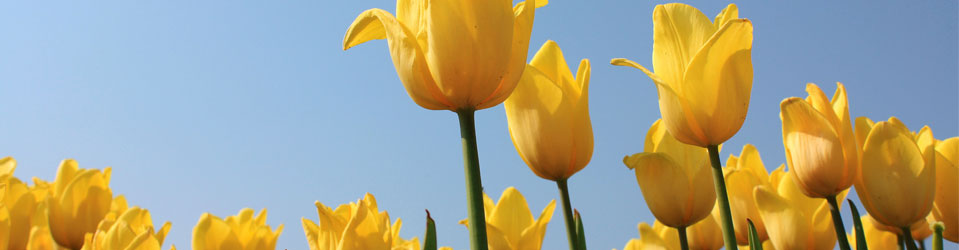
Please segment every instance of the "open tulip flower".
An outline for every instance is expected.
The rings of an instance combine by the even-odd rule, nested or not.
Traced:
[[[772,187],[769,181],[769,174],[768,174],[757,149],[752,144],[746,144],[743,148],[739,156],[730,155],[726,162],[727,166],[724,169],[724,177],[728,186],[728,190],[733,221],[735,225],[737,242],[740,246],[749,244],[748,235],[747,219],[752,221],[756,229],[760,241],[766,241],[768,237],[765,227],[754,198],[753,189],[760,186]],[[713,210],[714,215],[719,217],[718,210]]]
[[[829,204],[823,199],[811,198],[805,195],[791,174],[786,172],[781,167],[770,173],[770,183],[772,187],[761,186],[754,188],[754,195],[769,238],[776,249],[815,250],[833,249],[836,245],[837,237],[832,223]],[[837,195],[839,199],[844,199],[847,192],[845,191]]]
[[[935,140],[930,129],[924,126],[915,136],[899,119],[893,117],[886,121],[874,123],[867,118],[857,118],[857,133],[864,134],[862,157],[862,166],[857,178],[855,185],[859,198],[871,217],[882,224],[898,228],[908,232],[912,225],[926,218],[932,209],[936,190]]]
[[[102,171],[95,169],[80,169],[76,161],[68,159],[61,162],[53,186],[52,195],[48,199],[48,214],[49,226],[53,239],[61,246],[71,249],[80,249],[84,242],[84,235],[95,232],[100,221],[109,213],[113,199],[113,194],[109,187],[111,168],[106,168]]]
[[[745,119],[748,109],[753,78],[751,55],[753,28],[750,20],[738,18],[738,8],[732,3],[712,20],[693,6],[677,3],[656,6],[653,14],[654,36],[652,63],[655,73],[635,62],[622,58],[612,59],[611,64],[638,68],[650,77],[658,89],[660,109],[664,122],[671,134],[684,143],[703,147],[719,145],[737,133]]]
[[[276,241],[283,229],[283,224],[279,225],[274,232],[266,222],[266,210],[264,209],[258,214],[254,216],[254,210],[249,208],[244,208],[236,215],[232,216],[228,216],[225,220],[208,213],[204,213],[193,230],[193,239],[192,246],[194,250],[271,250],[275,249]]]
[[[408,94],[421,107],[434,110],[478,110],[492,107],[504,101],[516,86],[526,65],[529,40],[533,24],[535,8],[546,4],[547,0],[531,0],[512,6],[512,1],[445,1],[423,0],[397,0],[396,17],[383,9],[369,9],[360,14],[350,26],[344,38],[343,45],[344,50],[371,40],[386,39],[396,71]]]
[[[644,151],[624,158],[624,164],[631,169],[635,170],[635,175],[647,205],[657,220],[668,226],[682,230],[707,217],[712,210],[715,203],[716,195],[710,171],[709,160],[705,149],[685,144],[672,137],[661,120],[657,120],[650,128],[646,136]]]
[[[11,157],[0,158],[0,217],[0,221],[6,220],[0,223],[0,249],[24,249],[28,242],[31,225],[36,209],[38,205],[38,201],[27,185],[17,178],[13,176],[16,166],[16,161]]]
[[[551,201],[543,210],[538,218],[533,217],[525,197],[514,187],[508,187],[502,194],[498,201],[494,203],[490,197],[484,194],[484,204],[486,213],[487,227],[489,234],[489,249],[494,250],[537,250],[541,249],[543,239],[545,235],[547,225],[551,220],[555,207],[555,200]],[[459,224],[469,225],[469,219],[464,219]]]
[[[959,186],[956,185],[959,183],[959,137],[953,137],[936,143],[935,149],[936,153],[936,191],[933,212],[934,220],[943,222],[945,226],[945,230],[942,237],[953,242],[959,242]]]
[[[418,250],[420,246],[419,240],[415,237],[410,240],[404,240],[398,236],[403,223],[399,218],[391,226],[389,216],[386,211],[379,211],[375,197],[368,192],[364,197],[356,202],[340,205],[334,210],[317,201],[315,204],[319,215],[319,225],[306,218],[302,219],[303,227],[311,250],[352,250],[373,249]]]
[[[99,225],[97,231],[86,235],[82,250],[103,250],[126,249],[160,250],[165,237],[169,231],[171,226],[170,222],[166,222],[159,230],[154,231],[153,223],[150,214],[147,210],[136,207],[127,210],[115,220],[103,220]]]

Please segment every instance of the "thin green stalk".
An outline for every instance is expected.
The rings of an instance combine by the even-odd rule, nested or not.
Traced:
[[[914,240],[911,234],[911,229],[908,227],[904,227],[901,229],[903,232],[903,240],[905,245],[908,250],[918,250],[918,249]]]
[[[687,234],[686,229],[687,229],[686,225],[681,227],[677,228],[680,245],[682,250],[687,250],[689,249],[688,242]]]
[[[941,222],[937,222],[931,227],[933,228],[933,232],[932,249],[935,250],[942,250],[943,248],[943,238],[944,224]]]
[[[730,210],[729,201],[727,194],[723,171],[719,156],[719,151],[718,146],[712,145],[707,147],[708,152],[712,164],[713,176],[718,205],[721,219],[720,223],[723,233],[726,250],[738,250],[736,238]]]
[[[834,230],[837,236],[839,246],[841,250],[851,250],[845,230],[844,224],[841,217],[840,208],[836,199],[836,195],[830,195],[824,199],[826,199],[830,206],[830,211],[832,215],[832,219],[834,226]]]
[[[557,180],[556,183],[558,187],[563,205],[563,211],[566,225],[568,242],[571,250],[578,250],[576,227],[568,191],[567,181],[565,180]]]
[[[459,119],[461,134],[461,138],[463,146],[466,191],[466,195],[468,202],[468,225],[472,250],[486,250],[488,249],[482,185],[478,155],[474,116],[474,110],[462,110],[457,112]]]

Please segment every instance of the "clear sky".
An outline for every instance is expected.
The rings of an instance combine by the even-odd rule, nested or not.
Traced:
[[[16,177],[53,179],[60,160],[73,157],[85,168],[113,167],[112,189],[134,204],[150,210],[156,223],[172,221],[173,227],[167,242],[189,249],[192,228],[204,211],[225,217],[245,207],[268,208],[270,225],[286,224],[277,249],[307,249],[300,218],[317,219],[314,200],[332,206],[353,201],[370,191],[392,218],[404,219],[403,238],[423,235],[425,210],[429,208],[437,222],[440,244],[467,249],[468,230],[455,222],[467,217],[461,146],[455,113],[422,109],[409,99],[397,77],[384,41],[374,41],[342,52],[342,36],[357,15],[368,8],[396,9],[394,0],[369,1],[13,1],[0,4],[0,156],[13,155],[19,163]],[[753,60],[755,74],[749,113],[742,129],[724,147],[720,158],[739,152],[745,143],[756,144],[769,171],[784,162],[778,103],[789,96],[805,97],[805,83],[815,82],[831,96],[837,81],[845,83],[849,94],[851,115],[881,120],[897,115],[914,131],[928,124],[938,139],[956,136],[959,129],[957,74],[957,1],[915,1],[896,3],[884,1],[739,1],[740,16],[751,19],[755,28]],[[637,223],[653,221],[633,175],[622,163],[623,156],[641,151],[646,130],[660,116],[654,84],[638,70],[608,65],[610,58],[625,57],[651,66],[653,7],[660,1],[555,1],[537,11],[530,46],[530,56],[548,39],[556,40],[571,64],[585,57],[592,61],[590,108],[596,148],[590,165],[569,180],[573,205],[583,214],[590,249],[622,248],[630,238],[638,238]],[[535,176],[517,155],[509,136],[502,105],[478,112],[476,120],[484,187],[495,200],[507,186],[515,186],[525,195],[535,215],[558,194],[554,183]],[[543,249],[565,249],[567,244],[561,211],[558,207],[548,228]],[[713,17],[727,2],[705,1],[689,3]],[[849,229],[849,210],[843,207]]]

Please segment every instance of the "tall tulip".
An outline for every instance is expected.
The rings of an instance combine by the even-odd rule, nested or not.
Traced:
[[[244,208],[237,215],[229,216],[223,219],[208,213],[203,214],[193,230],[193,235],[192,246],[194,250],[225,250],[229,249],[242,250],[271,250],[275,249],[276,241],[283,229],[283,224],[279,225],[275,230],[271,229],[266,223],[266,209],[255,215],[253,210],[249,208]]]
[[[681,244],[686,245],[686,228],[707,217],[714,207],[716,195],[710,174],[709,160],[704,149],[682,143],[673,137],[667,130],[663,124],[662,120],[657,120],[650,128],[646,136],[644,151],[624,158],[624,164],[631,169],[635,169],[635,175],[647,205],[657,220],[668,226],[677,228]]]
[[[838,205],[836,195],[847,189],[853,184],[859,165],[859,149],[854,135],[848,110],[848,102],[845,89],[841,83],[837,83],[837,88],[831,102],[817,85],[809,83],[805,89],[809,95],[806,99],[795,97],[787,98],[781,102],[782,135],[788,164],[797,182],[806,196],[826,199],[830,205],[834,226],[841,250],[850,249]]]
[[[490,234],[489,248],[493,250],[540,250],[547,226],[551,219],[555,208],[555,200],[551,201],[542,211],[538,218],[534,218],[524,196],[514,187],[508,187],[502,194],[495,204],[490,197],[484,194],[485,217],[487,221],[487,230]],[[463,219],[460,223],[469,226],[472,221]]]
[[[833,249],[837,240],[830,217],[830,208],[826,201],[822,199],[811,198],[804,195],[791,173],[785,172],[781,166],[770,174],[770,181],[771,187],[761,186],[754,188],[754,194],[758,208],[771,242],[777,249],[816,250]],[[842,200],[848,192],[844,191],[837,195]]]
[[[746,144],[743,148],[739,156],[730,155],[726,162],[727,166],[724,170],[724,177],[728,187],[732,216],[735,227],[737,242],[740,246],[749,244],[747,224],[747,219],[751,220],[754,224],[760,241],[766,241],[768,237],[765,227],[754,198],[753,189],[758,186],[764,186],[771,187],[768,174],[757,149],[752,144]],[[713,211],[718,217],[718,210]]]
[[[344,38],[343,50],[368,41],[378,39],[386,39],[396,72],[414,102],[426,109],[455,111],[459,118],[464,154],[469,218],[476,221],[470,228],[471,249],[486,249],[486,233],[483,219],[482,188],[475,132],[474,111],[494,107],[504,101],[517,85],[526,66],[529,40],[533,23],[535,8],[546,4],[546,0],[530,0],[511,7],[512,1],[463,1],[397,0],[396,17],[381,9],[369,9],[360,14],[351,25]]]
[[[751,58],[753,28],[750,20],[738,18],[738,8],[732,3],[712,21],[696,8],[683,4],[674,3],[657,6],[653,13],[654,29],[654,38],[652,62],[655,73],[635,62],[621,58],[612,59],[611,64],[638,68],[650,77],[657,87],[661,114],[668,130],[681,142],[708,148],[713,169],[713,176],[719,203],[726,248],[732,250],[737,249],[718,149],[718,145],[729,139],[741,128],[748,110],[753,77]]]
[[[593,136],[588,107],[588,93],[590,66],[588,59],[582,59],[575,78],[569,68],[560,48],[555,42],[550,40],[543,44],[530,63],[513,93],[504,103],[511,137],[519,154],[533,172],[539,177],[556,182],[562,199],[568,237],[571,248],[575,248],[577,238],[569,196],[567,182],[570,177],[588,164],[593,152]]]
[[[319,225],[306,218],[302,218],[303,228],[311,250],[352,250],[371,249],[418,250],[420,246],[419,240],[415,237],[410,240],[405,240],[399,237],[399,233],[403,223],[399,218],[391,225],[388,212],[379,210],[375,197],[367,193],[363,198],[355,202],[339,205],[335,210],[317,201],[315,204],[319,215]]]
[[[878,122],[869,127],[870,122],[867,118],[857,118],[857,132],[865,134],[862,153],[862,166],[858,174],[855,185],[859,197],[863,205],[872,217],[882,224],[902,229],[904,237],[908,239],[907,243],[912,243],[910,226],[921,220],[925,219],[932,209],[936,190],[935,140],[930,129],[925,126],[914,136],[903,123],[893,116],[887,121]],[[915,248],[914,244],[907,244],[911,250]]]
[[[943,237],[948,240],[954,242],[959,242],[959,186],[956,185],[959,183],[959,137],[953,137],[937,143],[935,147],[936,153],[936,190],[933,213],[935,220],[943,222],[945,226]]]
[[[108,186],[110,178],[111,168],[106,168],[102,171],[95,169],[80,169],[76,161],[68,159],[61,162],[53,186],[52,195],[47,199],[48,205],[48,214],[49,226],[52,237],[58,244],[69,249],[80,249],[84,242],[84,234],[96,232],[98,223],[109,213],[113,198],[112,192]]]

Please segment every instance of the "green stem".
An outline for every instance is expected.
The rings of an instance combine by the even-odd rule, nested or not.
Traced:
[[[710,158],[712,164],[713,176],[717,200],[719,203],[719,211],[721,216],[721,220],[720,222],[723,233],[726,250],[738,250],[738,247],[733,224],[730,211],[729,200],[727,194],[723,171],[719,156],[719,151],[718,146],[712,145],[707,147]]]
[[[904,243],[904,238],[902,234],[897,234],[897,244],[899,245],[899,249],[901,250],[905,250],[906,249]]]
[[[868,250],[867,241],[866,243],[864,231],[862,224],[860,215],[856,206],[854,202],[853,203],[850,199],[846,199],[850,206],[850,210],[853,216],[854,229],[855,235],[856,233],[857,250]]]
[[[844,224],[841,217],[840,208],[836,199],[836,195],[831,195],[825,198],[829,204],[835,231],[839,244],[840,250],[851,250],[845,230]]]
[[[687,234],[686,229],[687,229],[686,225],[681,227],[677,228],[680,245],[682,250],[687,250],[689,249],[688,242]]]
[[[563,211],[566,225],[568,241],[570,246],[570,250],[578,250],[576,227],[568,191],[567,181],[565,180],[557,180],[556,183],[560,192],[561,200],[563,204]]]
[[[908,227],[904,227],[901,229],[903,232],[903,240],[907,249],[910,250],[918,250],[918,249],[914,240],[911,234],[911,229]]]
[[[482,185],[478,155],[474,116],[474,110],[462,110],[457,112],[459,119],[463,148],[465,173],[466,195],[468,202],[468,225],[472,250],[486,250],[488,249]]]
[[[933,228],[933,232],[932,249],[935,250],[942,250],[943,248],[943,237],[942,237],[944,229],[944,224],[941,222],[937,222],[932,226]]]

